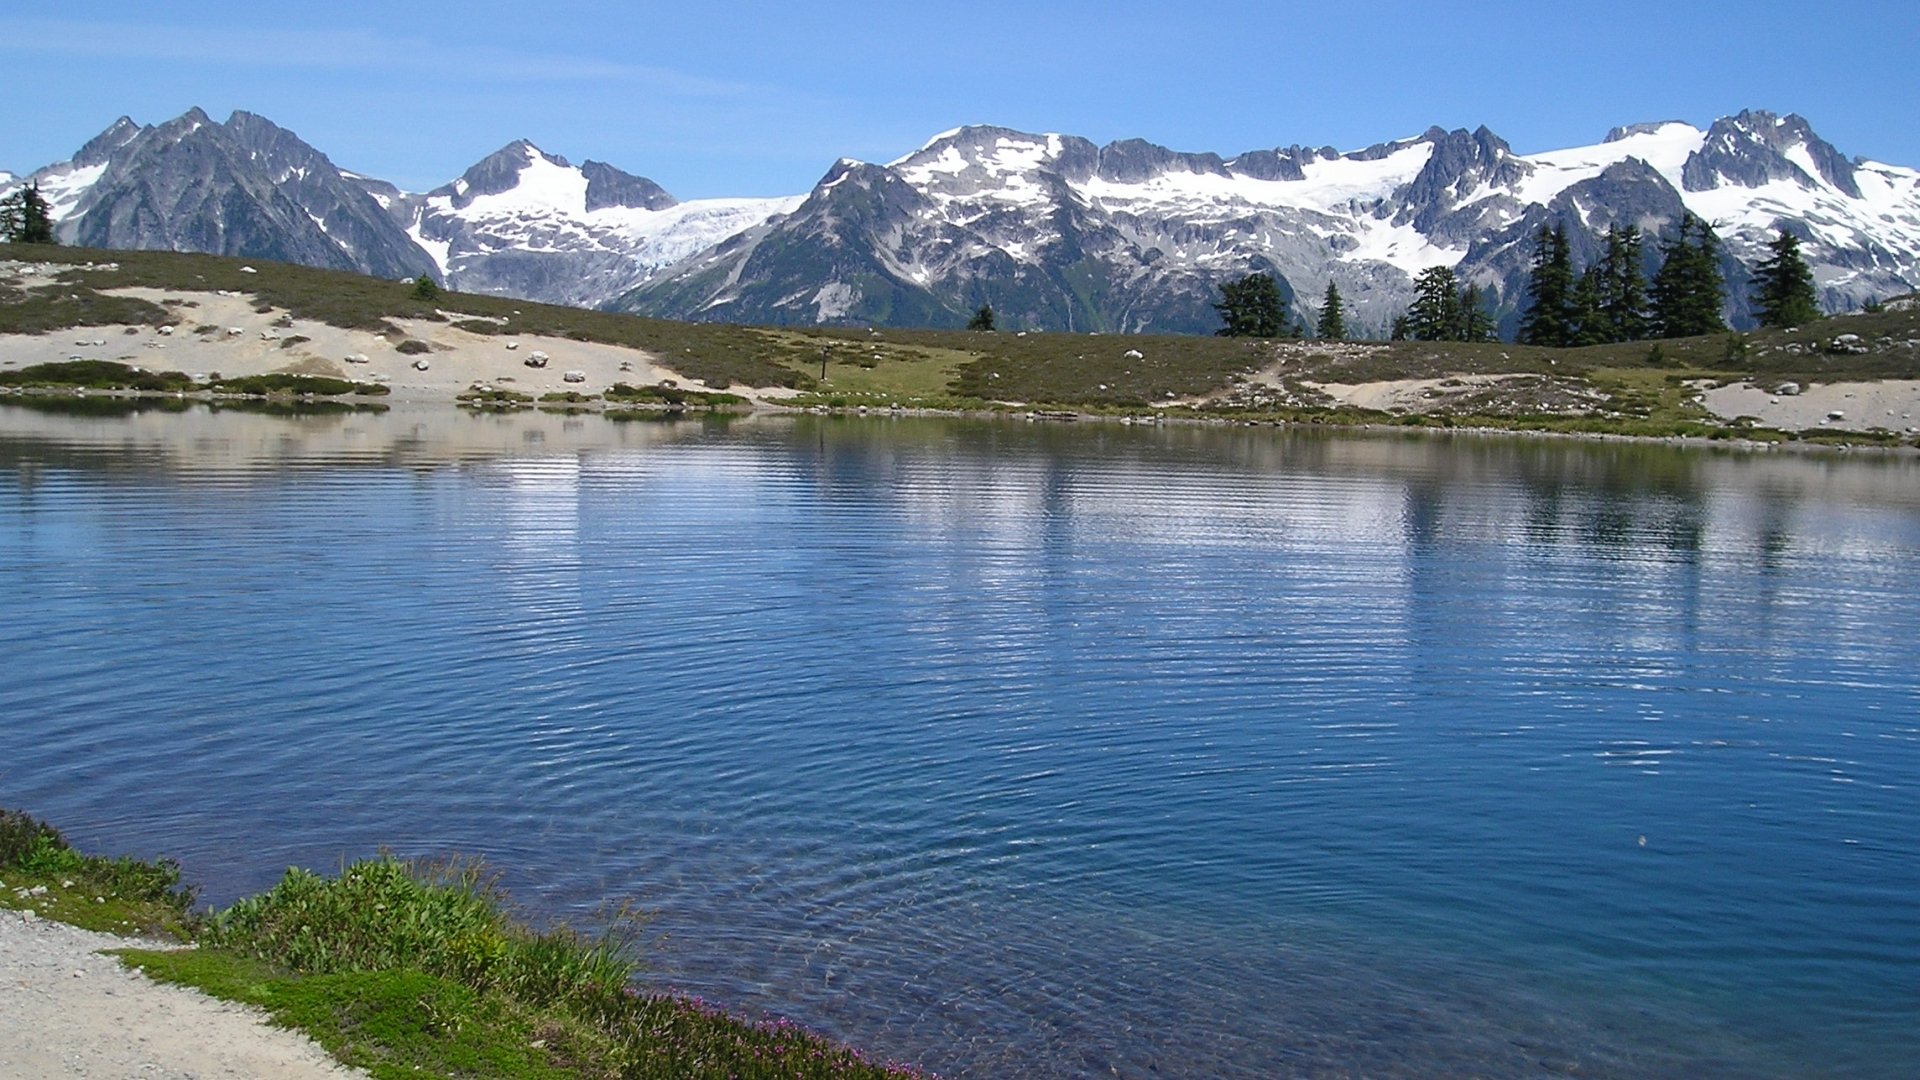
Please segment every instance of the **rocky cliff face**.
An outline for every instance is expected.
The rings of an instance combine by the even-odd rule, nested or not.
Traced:
[[[195,110],[165,124],[142,128],[124,117],[83,147],[71,161],[34,174],[52,198],[63,242],[98,247],[198,251],[359,271],[382,276],[412,276],[432,269],[432,263],[364,189],[351,181],[321,153],[264,118],[238,111],[222,124]]]

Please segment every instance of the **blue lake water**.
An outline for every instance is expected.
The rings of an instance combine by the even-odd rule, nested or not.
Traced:
[[[214,902],[266,887],[290,863],[324,868],[377,851],[484,854],[533,912],[581,921],[627,898],[653,909],[650,979],[750,1012],[769,1011],[946,1076],[1912,1076],[1920,1056],[1920,461],[1544,440],[816,417],[677,424],[419,411],[294,419],[210,412],[65,417],[0,405],[0,804],[31,809],[92,848],[179,857]]]

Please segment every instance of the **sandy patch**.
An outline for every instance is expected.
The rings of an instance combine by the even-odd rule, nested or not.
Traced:
[[[1802,385],[1799,395],[1783,395],[1775,392],[1780,384],[1774,381],[1760,386],[1741,382],[1702,391],[1700,399],[1704,407],[1724,420],[1746,415],[1756,418],[1762,426],[1791,431],[1821,428],[1860,431],[1876,428],[1913,433],[1920,423],[1920,380],[1890,380],[1874,382],[1850,382]]]
[[[554,337],[476,334],[447,324],[405,319],[390,320],[406,337],[390,339],[368,331],[348,330],[302,319],[276,326],[284,311],[255,312],[256,302],[249,296],[130,287],[111,292],[159,303],[173,297],[196,305],[174,307],[182,322],[169,336],[152,327],[87,327],[41,335],[0,335],[0,370],[69,359],[113,360],[148,369],[230,377],[285,372],[324,374],[389,385],[393,401],[447,401],[479,382],[534,395],[567,390],[599,394],[615,383],[642,385],[671,380],[695,390],[705,385],[681,376],[644,351]],[[395,347],[407,338],[427,343],[431,351],[417,356],[399,353]],[[536,351],[548,357],[543,369],[526,365]],[[581,372],[584,381],[566,382],[568,371]],[[288,347],[286,340],[296,336],[308,339]],[[201,325],[215,328],[209,333],[192,333]]]
[[[1498,388],[1518,380],[1531,384],[1538,381],[1538,375],[1461,375],[1442,378],[1388,380],[1356,384],[1328,383],[1303,383],[1344,405],[1373,410],[1423,412],[1451,399]]]

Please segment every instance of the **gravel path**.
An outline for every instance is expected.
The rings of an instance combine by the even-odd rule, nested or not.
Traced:
[[[0,909],[0,1080],[50,1080],[56,1078],[186,1080],[340,1080],[365,1074],[339,1066],[305,1036],[270,1026],[262,1012],[218,1001],[187,989],[154,983],[97,950],[137,946],[143,943]]]

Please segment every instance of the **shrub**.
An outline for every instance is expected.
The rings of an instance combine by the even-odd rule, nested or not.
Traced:
[[[402,354],[411,355],[423,354],[429,352],[431,348],[427,343],[414,339],[408,339],[399,343],[395,350]]]

